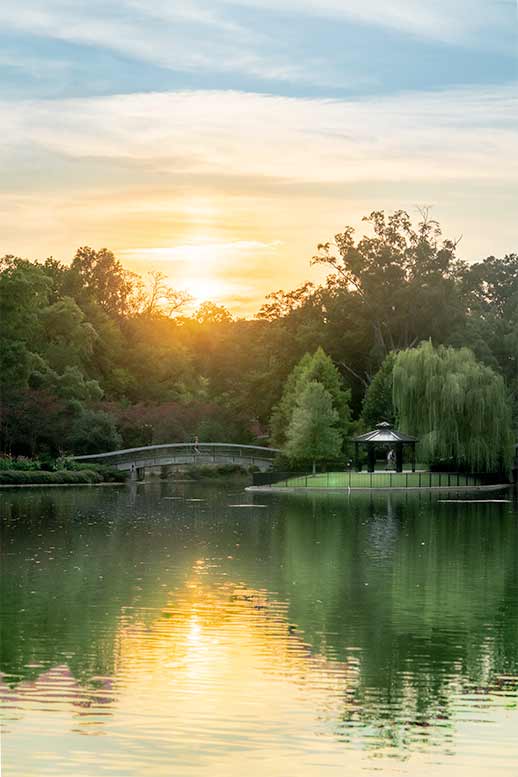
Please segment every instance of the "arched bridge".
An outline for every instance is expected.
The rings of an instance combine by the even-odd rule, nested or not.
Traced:
[[[193,442],[156,445],[120,450],[99,454],[77,456],[73,459],[79,462],[92,462],[109,465],[120,470],[130,471],[140,478],[144,476],[144,471],[149,468],[163,468],[187,465],[212,465],[235,464],[245,467],[254,466],[263,471],[270,469],[276,456],[281,452],[277,449],[258,446],[221,443],[194,443]]]

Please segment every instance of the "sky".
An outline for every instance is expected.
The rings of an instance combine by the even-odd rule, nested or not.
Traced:
[[[459,255],[469,262],[518,250],[518,9],[516,0],[154,0],[4,0],[0,6],[0,252],[41,260],[50,255],[68,263],[79,245],[111,248],[126,267],[141,273],[162,271],[173,287],[187,290],[198,302],[208,299],[227,306],[235,315],[252,315],[269,292],[323,279],[322,269],[309,266],[317,244],[328,240],[349,224],[361,235],[367,229],[361,218],[373,210],[403,208],[418,219],[418,208],[428,205],[447,237],[460,238]]]

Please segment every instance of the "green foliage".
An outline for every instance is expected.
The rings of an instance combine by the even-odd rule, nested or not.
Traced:
[[[62,371],[73,366],[80,367],[86,365],[93,350],[93,344],[97,336],[95,329],[86,319],[85,314],[73,299],[69,297],[64,297],[42,310],[41,319],[43,340],[41,350],[50,366],[55,370]]]
[[[70,432],[69,445],[70,449],[78,453],[89,454],[101,453],[120,448],[122,439],[116,428],[115,422],[112,416],[102,411],[88,410],[82,411],[74,423]]]
[[[89,401],[97,401],[101,399],[103,392],[98,382],[94,380],[88,380],[77,366],[66,366],[61,374],[50,368],[49,364],[40,357],[36,355],[33,359],[33,366],[29,378],[29,384],[31,388],[45,391],[59,398],[82,402]]]
[[[322,384],[316,381],[311,381],[305,387],[298,399],[287,431],[287,440],[284,451],[289,458],[295,461],[313,461],[314,470],[316,461],[334,458],[339,455],[342,443],[342,433],[337,427],[339,420],[339,415],[333,406],[333,400],[331,395]]]
[[[77,461],[71,457],[64,456],[58,458],[55,462],[54,471],[92,471],[98,473],[102,478],[104,482],[125,482],[128,477],[128,472],[117,469],[108,465],[91,462],[81,462]]]
[[[51,280],[40,265],[11,256],[7,256],[0,260],[0,319],[2,323],[1,332],[2,340],[9,342],[17,340],[23,342],[31,342],[39,336],[41,328],[40,318],[41,312],[48,304],[51,288]]]
[[[312,355],[306,353],[294,368],[287,379],[281,401],[274,409],[271,420],[272,440],[274,444],[282,447],[287,440],[287,431],[289,427],[299,398],[309,383],[316,382],[322,385],[331,396],[332,404],[342,429],[343,434],[347,434],[350,421],[350,408],[349,404],[351,392],[343,388],[343,382],[339,372],[328,355],[320,346]]]
[[[414,228],[407,212],[399,210],[387,217],[383,211],[374,211],[363,220],[371,225],[373,233],[355,241],[355,230],[351,227],[336,235],[334,242],[321,243],[313,262],[330,266],[335,274],[335,282],[350,289],[359,304],[358,311],[363,323],[372,332],[372,354],[377,365],[393,350],[409,347],[427,335],[443,341],[462,315],[462,307],[459,303],[456,280],[461,268],[455,257],[455,243],[449,240],[442,240],[440,226],[423,211],[421,222]]]
[[[471,265],[467,270],[462,280],[463,292],[467,300],[470,312],[467,322],[466,330],[457,334],[456,344],[468,344],[479,358],[494,369],[502,373],[511,392],[513,401],[514,429],[518,431],[518,254],[510,254],[501,259],[489,256],[485,261]]]
[[[104,482],[111,483],[124,483],[129,474],[103,464],[78,462],[69,457],[60,457],[54,460],[31,459],[24,457],[1,456],[0,461],[0,484],[17,484],[94,483]]]
[[[212,479],[225,479],[239,477],[243,477],[248,475],[248,470],[237,464],[227,464],[223,465],[215,466],[204,465],[198,466],[194,465],[187,467],[182,471],[181,475],[193,480]]]
[[[0,471],[10,470],[25,471],[41,470],[41,463],[39,459],[32,459],[24,457],[0,456]]]
[[[89,247],[81,247],[77,251],[70,268],[69,285],[72,292],[79,296],[80,301],[92,300],[111,315],[121,316],[130,312],[135,298],[135,287],[136,277],[131,273],[123,268],[112,252],[104,248],[97,251]]]
[[[401,429],[420,438],[419,455],[431,464],[441,461],[474,472],[506,472],[510,467],[512,452],[512,423],[509,399],[503,379],[490,368],[478,362],[469,348],[457,349],[441,346],[436,348],[428,341],[416,348],[400,352],[396,358],[393,373],[394,402]]]
[[[27,386],[28,381],[31,370],[34,357],[27,348],[25,343],[18,340],[8,340],[5,336],[0,339],[0,395],[4,397],[19,388]]]
[[[287,431],[292,417],[298,395],[304,382],[304,373],[311,363],[313,357],[307,352],[296,365],[288,376],[286,381],[280,402],[274,407],[270,421],[271,437],[274,446],[281,446],[285,443]]]
[[[63,471],[40,471],[0,470],[0,485],[47,485],[68,484],[72,485],[85,484],[97,484],[103,482],[103,478],[100,473],[92,469],[77,471],[61,470]]]
[[[365,394],[362,406],[362,412],[361,419],[366,429],[371,430],[379,423],[383,421],[394,423],[395,419],[393,400],[393,371],[396,354],[392,351],[385,359],[380,368],[369,385]]]
[[[283,446],[297,401],[307,383],[316,380],[330,393],[344,435],[392,414],[388,354],[431,338],[436,345],[469,346],[479,360],[503,377],[514,407],[514,431],[518,438],[518,256],[491,257],[468,267],[457,260],[455,243],[441,238],[439,226],[426,215],[416,227],[403,210],[390,215],[375,211],[367,218],[368,234],[356,237],[348,226],[330,243],[321,245],[317,259],[333,271],[322,286],[307,283],[294,290],[273,292],[254,320],[235,319],[223,308],[207,301],[190,317],[181,313],[188,297],[170,287],[163,275],[155,272],[147,283],[125,269],[108,249],[79,248],[70,266],[51,258],[38,263],[8,255],[0,260],[0,451],[31,457],[55,457],[86,445],[88,450],[108,447],[119,439],[130,446],[192,439],[195,435],[223,442],[245,442],[263,439],[270,424],[272,445]],[[97,419],[89,430],[89,412],[110,414],[113,424]]]

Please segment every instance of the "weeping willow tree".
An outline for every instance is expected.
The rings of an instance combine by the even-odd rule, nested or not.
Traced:
[[[490,368],[478,362],[468,348],[457,349],[443,346],[436,348],[429,342],[424,342],[417,348],[400,352],[395,361],[393,373],[393,401],[401,428],[419,438],[420,457],[431,464],[446,460],[458,467],[473,472],[505,472],[510,469],[512,454],[512,423],[510,403],[503,379]]]

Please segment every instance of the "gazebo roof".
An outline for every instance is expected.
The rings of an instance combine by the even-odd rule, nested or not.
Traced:
[[[413,443],[417,442],[417,438],[409,435],[404,434],[396,430],[394,430],[391,424],[387,422],[382,422],[377,424],[375,430],[374,430],[353,438],[353,442],[364,443],[378,443],[382,444],[391,443]]]

